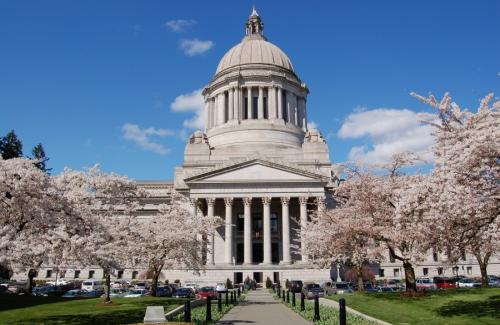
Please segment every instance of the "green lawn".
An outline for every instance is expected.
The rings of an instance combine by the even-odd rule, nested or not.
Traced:
[[[452,325],[487,324],[500,324],[500,289],[496,288],[488,289],[469,289],[443,290],[432,292],[427,296],[419,298],[404,298],[398,293],[372,293],[332,296],[328,298],[336,300],[345,297],[346,305],[363,313],[394,324],[429,325]]]
[[[0,296],[0,324],[103,324],[125,324],[142,322],[147,305],[164,305],[166,311],[173,309],[184,301],[171,298],[158,298],[154,297],[132,298],[113,298],[114,305],[102,305],[102,298],[86,299],[82,299],[51,297],[13,296]]]

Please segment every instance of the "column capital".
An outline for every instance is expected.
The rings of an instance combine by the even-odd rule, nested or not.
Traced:
[[[233,198],[231,197],[226,197],[225,199],[224,197],[225,206],[227,207],[232,206],[233,202]]]
[[[270,197],[262,197],[262,201],[263,205],[270,205],[271,201],[272,198]]]
[[[308,201],[309,197],[299,197],[299,203],[302,205],[304,205],[308,203]]]
[[[281,197],[280,200],[281,200],[281,204],[284,205],[288,205],[290,200],[290,197]]]
[[[208,206],[214,206],[215,204],[215,198],[206,198],[206,202]]]
[[[244,196],[243,201],[244,206],[251,206],[252,202],[252,198],[250,197],[245,197]]]
[[[189,198],[190,205],[193,206],[197,206],[198,202],[198,199],[196,198]]]

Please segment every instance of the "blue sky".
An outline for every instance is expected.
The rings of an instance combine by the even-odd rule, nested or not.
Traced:
[[[49,164],[55,174],[66,166],[78,169],[98,163],[107,171],[112,171],[138,179],[172,179],[174,167],[182,163],[185,137],[190,134],[197,103],[193,92],[203,87],[212,77],[219,60],[228,49],[240,41],[244,33],[244,23],[251,11],[253,1],[2,1],[0,19],[0,135],[14,128],[23,141],[27,154],[38,141],[43,143],[50,158]],[[377,160],[395,148],[422,148],[429,145],[428,131],[418,125],[415,113],[429,110],[409,95],[411,91],[440,96],[448,90],[459,104],[475,109],[480,98],[492,90],[499,94],[500,70],[500,1],[254,1],[265,24],[265,35],[289,55],[299,76],[311,89],[308,101],[309,119],[315,122],[328,141],[333,162],[342,162],[354,157]]]

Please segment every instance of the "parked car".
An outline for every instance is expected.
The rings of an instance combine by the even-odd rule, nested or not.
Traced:
[[[189,288],[191,288],[195,294],[196,293],[197,293],[199,289],[199,285],[195,283],[187,283],[183,286]]]
[[[452,279],[445,277],[434,277],[433,281],[436,285],[437,289],[452,289],[457,287],[456,282]]]
[[[354,291],[348,282],[337,282],[333,285],[335,285],[334,291],[335,289],[335,294],[340,294],[351,293]]]
[[[433,290],[437,289],[436,284],[429,278],[418,278],[420,279],[416,279],[416,286],[418,290]]]
[[[158,286],[156,290],[156,296],[159,297],[171,297],[172,295],[172,288],[169,286]]]
[[[57,292],[55,286],[48,285],[44,285],[42,286],[38,286],[34,288],[33,287],[32,294],[34,296],[55,296]]]
[[[90,298],[95,298],[100,297],[104,294],[104,290],[102,289],[95,289],[97,290],[86,291],[86,292],[84,296]]]
[[[477,280],[470,278],[462,278],[464,279],[460,279],[457,283],[457,286],[460,288],[476,288],[481,287],[481,283]]]
[[[500,278],[496,276],[492,275],[488,275],[488,283],[490,287],[500,287]]]
[[[133,289],[129,291],[122,297],[127,298],[135,298],[147,296],[148,292],[146,289]]]
[[[323,290],[319,284],[313,283],[307,283],[305,284],[304,285],[302,291],[307,299],[313,299],[316,295],[323,298],[324,294]]]
[[[378,292],[379,288],[379,287],[376,286],[371,283],[365,283],[364,286],[364,291],[367,292]]]
[[[217,299],[217,293],[214,287],[208,286],[207,287],[203,287],[199,289],[197,295],[196,293],[196,298],[199,299],[205,299],[210,296],[213,299]]]
[[[57,281],[47,281],[46,283],[47,285],[58,286],[62,286],[70,284],[68,283],[70,282],[63,278],[59,279],[55,280]]]
[[[378,287],[378,292],[393,292],[398,290],[393,289],[395,288],[387,287],[380,287],[379,289]]]
[[[195,295],[194,294],[191,288],[183,287],[179,288],[178,288],[173,295],[174,298],[194,298]]]
[[[88,291],[101,290],[104,288],[103,282],[99,280],[96,280],[90,279],[82,282],[81,289],[84,290]]]
[[[73,289],[68,291],[61,296],[64,298],[77,298],[86,296],[87,292],[83,290],[79,289]]]
[[[138,282],[134,285],[134,289],[146,289],[144,290],[148,289],[148,283],[143,281],[142,282]]]
[[[389,279],[386,284],[385,287],[388,287],[393,289],[393,291],[399,291],[404,289],[405,287],[405,286],[401,281],[400,279]]]
[[[303,282],[299,280],[291,280],[289,284],[289,286],[290,292],[295,293],[300,293],[302,290],[303,286]]]
[[[110,293],[110,297],[113,298],[118,297],[122,297],[126,295],[127,293],[128,292],[124,289],[116,288],[111,288]],[[101,297],[105,297],[106,295],[105,291],[101,296]]]
[[[224,283],[217,283],[216,287],[216,291],[219,292],[223,293],[227,291],[226,284]]]

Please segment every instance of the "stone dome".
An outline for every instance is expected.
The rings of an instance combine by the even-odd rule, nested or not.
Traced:
[[[219,64],[216,71],[216,75],[227,69],[239,66],[243,66],[253,64],[262,64],[275,66],[289,70],[293,72],[294,71],[292,63],[288,57],[280,48],[268,41],[262,35],[251,35],[245,37],[242,42],[233,47],[224,55]]]

